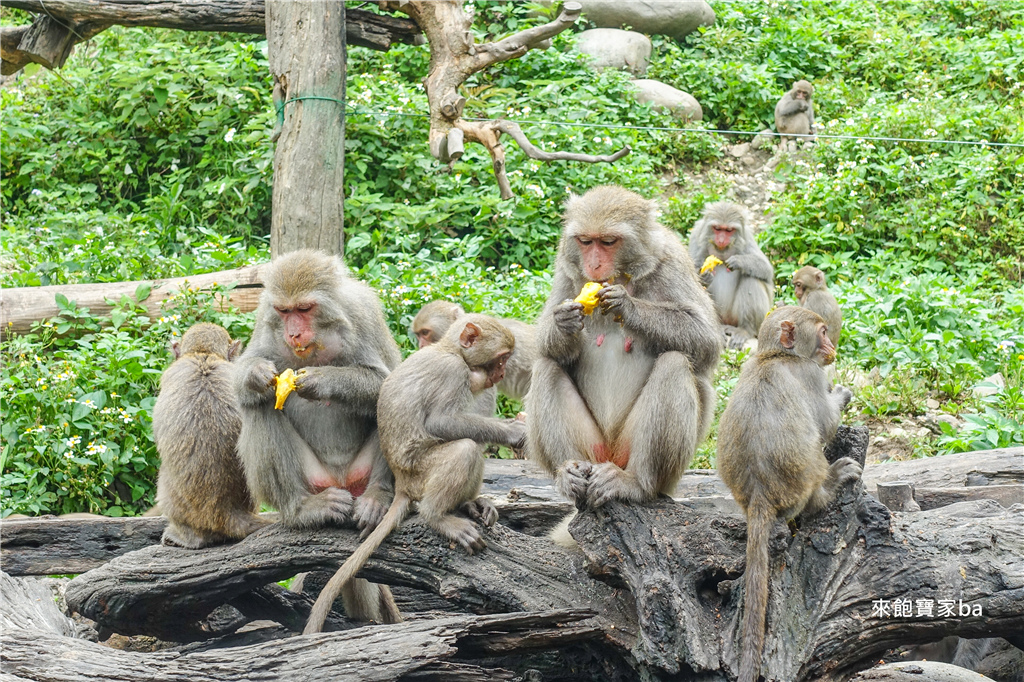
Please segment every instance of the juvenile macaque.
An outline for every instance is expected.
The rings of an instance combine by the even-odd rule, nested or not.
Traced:
[[[192,326],[172,348],[175,360],[162,376],[160,392],[153,410],[153,435],[161,461],[157,487],[156,515],[163,514],[169,519],[162,538],[162,543],[194,549],[240,539],[269,523],[255,514],[256,505],[249,492],[235,448],[241,425],[234,384],[235,367],[230,360],[241,350],[241,341],[232,341],[224,328],[214,324],[202,323]]]
[[[610,500],[644,501],[672,492],[709,427],[715,402],[711,379],[720,354],[722,334],[710,298],[698,282],[694,266],[677,236],[657,223],[655,204],[619,186],[602,186],[568,200],[551,293],[537,324],[537,357],[526,405],[530,435],[529,455],[553,474],[560,491],[581,506],[599,506]],[[585,317],[582,304],[573,300],[587,282],[601,282],[598,309]]]
[[[801,306],[816,313],[823,318],[828,328],[827,333],[834,346],[838,346],[842,325],[842,315],[841,310],[836,300],[827,287],[825,275],[821,270],[812,266],[804,266],[794,274],[792,280],[796,296]]]
[[[777,104],[774,112],[776,128],[784,145],[791,140],[797,139],[792,135],[813,135],[815,131],[814,122],[814,114],[812,98],[814,89],[811,83],[805,80],[800,80],[795,82],[793,86],[780,100]]]
[[[458,318],[441,340],[412,354],[383,382],[378,403],[381,447],[395,477],[396,496],[382,521],[328,582],[313,608],[304,633],[319,632],[333,600],[393,530],[401,524],[413,502],[418,502],[418,511],[423,520],[446,539],[457,543],[471,554],[487,546],[475,522],[491,527],[499,513],[489,500],[479,496],[483,478],[483,446],[489,442],[521,448],[527,435],[523,422],[486,417],[472,411],[473,396],[499,382],[516,343],[513,335],[495,319],[481,315],[469,315]]]
[[[533,362],[536,356],[535,331],[534,326],[514,319],[498,318],[499,322],[509,329],[515,337],[516,349],[506,366],[505,377],[496,387],[498,392],[512,399],[522,401],[529,389]],[[449,301],[435,300],[423,306],[414,319],[411,330],[421,348],[436,342],[444,335],[454,320],[465,313],[462,307]]]
[[[790,520],[801,513],[817,513],[831,501],[840,486],[861,476],[861,465],[846,456],[829,465],[823,453],[823,446],[835,437],[842,413],[853,395],[845,386],[830,387],[824,368],[835,360],[835,350],[820,316],[803,308],[784,306],[771,313],[760,327],[757,353],[743,365],[740,378],[718,425],[717,469],[748,518],[742,654],[738,678],[742,682],[757,681],[765,630],[769,567],[768,541],[772,525],[779,519]]]
[[[301,250],[277,258],[267,267],[251,343],[238,363],[237,389],[243,421],[237,449],[254,496],[280,511],[282,523],[303,529],[354,522],[366,532],[377,525],[391,501],[393,479],[380,450],[376,421],[376,403],[382,381],[400,361],[400,353],[386,325],[377,297],[369,287],[349,277],[340,259],[321,252]],[[358,619],[393,622],[400,620],[389,590],[360,581],[344,596],[347,614]],[[282,409],[275,409],[275,376],[290,368],[297,373],[295,392],[287,397]]]
[[[724,331],[728,348],[738,349],[755,337],[774,300],[774,272],[773,267],[756,242],[747,211],[743,206],[728,202],[716,202],[705,207],[703,217],[693,226],[689,241],[689,253],[696,267],[700,269],[711,255],[721,262],[708,268],[700,277],[713,301]]]

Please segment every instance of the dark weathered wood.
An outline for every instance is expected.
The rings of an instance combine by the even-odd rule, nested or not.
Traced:
[[[316,0],[266,0],[266,27],[269,67],[274,79],[274,101],[279,110],[279,134],[275,151],[271,235],[271,253],[276,256],[302,248],[313,248],[340,255],[344,250],[343,191],[345,90],[345,3],[327,3]]]
[[[1017,504],[1024,504],[1024,485],[1020,484],[972,486],[960,488],[928,488],[914,487],[914,498],[922,509],[932,509],[963,501],[987,499],[995,500],[1007,507]]]
[[[876,483],[881,481],[910,480],[918,487],[951,488],[966,486],[980,486],[996,484],[1024,484],[1024,448],[1004,448],[962,453],[905,461],[884,462],[871,465],[865,472],[865,483],[872,492]]]
[[[920,511],[922,507],[915,501],[914,486],[911,481],[894,481],[892,482],[878,482],[877,487],[877,499],[891,511],[903,511],[907,512]]]
[[[265,8],[263,0],[4,0],[4,5],[52,17],[68,25],[79,26],[107,26],[114,25],[168,28],[190,31],[234,32],[261,35],[265,33]],[[348,43],[385,51],[393,43],[422,44],[425,39],[415,22],[407,18],[376,14],[365,10],[349,9],[346,27]]]
[[[60,312],[54,297],[60,293],[82,308],[88,308],[92,314],[99,316],[108,315],[116,303],[126,296],[135,301],[138,288],[145,285],[151,287],[150,295],[142,303],[150,317],[160,317],[162,303],[168,296],[184,287],[207,289],[218,284],[223,285],[235,284],[228,297],[228,302],[243,312],[255,310],[262,288],[261,271],[264,266],[258,265],[243,268],[184,277],[142,281],[12,288],[4,289],[0,295],[0,328],[8,333],[21,334],[28,332],[36,322],[55,316]]]
[[[591,614],[580,610],[570,610],[483,616],[453,616],[440,619],[414,620],[395,625],[365,627],[345,632],[296,637],[242,647],[185,653],[169,650],[143,654],[117,650],[72,637],[73,623],[57,610],[51,598],[22,581],[0,573],[0,595],[4,604],[1,667],[3,675],[25,680],[160,682],[247,682],[258,679],[326,681],[385,682],[416,674],[415,680],[442,679],[435,675],[449,663],[454,679],[510,679],[514,676],[500,669],[488,678],[489,668],[459,662],[468,659],[465,650],[486,656],[500,655],[510,638],[544,632],[547,642],[533,641],[536,647],[552,649],[600,634],[593,627],[573,625]]]

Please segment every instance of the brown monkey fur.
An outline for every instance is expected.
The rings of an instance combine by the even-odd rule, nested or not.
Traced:
[[[537,354],[525,412],[544,419],[529,418],[529,456],[551,472],[560,491],[580,506],[599,506],[610,500],[645,501],[673,490],[710,425],[715,402],[711,379],[720,356],[722,333],[710,298],[698,281],[695,268],[678,236],[657,223],[655,204],[620,186],[602,186],[568,199],[551,292],[536,328]],[[573,301],[587,281],[603,282],[598,310],[584,317],[581,304]]]
[[[807,80],[799,80],[794,83],[792,87],[778,102],[775,109],[775,118],[776,130],[781,136],[783,144],[790,140],[794,140],[793,135],[813,135],[815,131],[814,120],[813,97],[814,88]]]
[[[728,202],[716,202],[706,206],[702,218],[695,223],[689,237],[689,253],[698,271],[710,254],[724,262],[700,277],[713,301],[725,334],[727,346],[735,349],[742,348],[746,342],[756,337],[759,327],[774,302],[774,269],[756,242],[747,209],[741,205]]]
[[[836,300],[827,287],[825,274],[819,269],[812,266],[804,266],[795,273],[792,278],[795,294],[799,302],[800,306],[816,313],[822,317],[828,327],[828,335],[833,344],[838,346],[842,325],[842,315],[841,310]]]
[[[366,533],[378,524],[391,501],[394,480],[380,451],[376,418],[376,402],[382,382],[402,357],[387,327],[377,296],[368,286],[350,277],[341,259],[322,252],[301,249],[278,257],[263,271],[264,284],[251,340],[238,365],[236,385],[243,422],[237,448],[253,495],[280,511],[282,524],[302,528],[354,523]],[[361,620],[395,622],[402,620],[389,589],[360,580],[349,583],[343,596],[348,616]],[[275,409],[274,377],[288,367],[299,374],[295,392],[288,397],[282,410]]]
[[[802,513],[817,513],[830,502],[841,485],[860,478],[861,466],[846,456],[829,465],[823,454],[823,446],[835,436],[842,413],[853,394],[843,386],[830,387],[824,367],[834,361],[835,350],[825,331],[825,323],[817,314],[802,308],[787,305],[772,312],[760,327],[757,353],[744,364],[740,377],[718,426],[717,469],[745,513],[748,521],[742,650],[738,681],[755,682],[758,676],[764,637],[769,575],[768,542],[772,525],[779,519],[790,520]]]
[[[515,335],[515,350],[506,367],[505,378],[496,385],[497,391],[514,400],[522,401],[529,390],[533,362],[536,356],[535,329],[533,325],[509,318],[495,318]],[[443,336],[454,320],[465,313],[462,307],[455,303],[442,300],[435,300],[424,305],[415,317],[411,326],[412,335],[418,340],[418,347],[422,348],[435,342]]]
[[[487,546],[474,520],[490,527],[497,519],[497,511],[491,501],[479,496],[483,478],[483,445],[490,442],[521,448],[526,436],[523,423],[483,416],[472,411],[473,396],[500,381],[515,345],[515,336],[496,320],[485,315],[468,315],[457,319],[441,340],[412,354],[383,382],[378,405],[381,447],[395,477],[396,496],[382,521],[333,576],[316,600],[304,633],[319,632],[337,592],[350,581],[391,532],[401,524],[413,502],[418,502],[419,516],[445,538],[458,543],[471,554]],[[470,518],[453,514],[459,509]]]
[[[163,514],[169,519],[162,543],[194,549],[240,539],[269,523],[255,514],[256,505],[249,491],[235,448],[241,424],[234,385],[235,367],[230,360],[240,351],[241,341],[232,341],[223,327],[202,322],[189,328],[180,341],[172,344],[175,361],[162,375],[160,392],[153,410],[153,435],[161,461],[158,477],[156,515]]]

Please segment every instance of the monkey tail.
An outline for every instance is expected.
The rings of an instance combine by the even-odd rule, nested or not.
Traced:
[[[350,581],[393,530],[399,526],[408,512],[411,502],[410,497],[398,492],[382,520],[366,539],[350,556],[336,572],[323,588],[312,609],[303,634],[311,634],[321,632],[327,616],[345,584]]]
[[[743,634],[741,662],[737,682],[756,682],[760,671],[768,595],[769,565],[768,538],[776,515],[771,507],[755,498],[748,509],[748,525],[747,534]]]

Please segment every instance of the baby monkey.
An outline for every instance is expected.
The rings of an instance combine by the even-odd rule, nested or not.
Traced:
[[[160,392],[153,411],[153,435],[161,461],[158,479],[157,500],[159,508],[169,521],[162,538],[162,543],[194,549],[243,538],[269,522],[255,514],[256,505],[249,491],[236,450],[241,421],[234,385],[234,364],[230,361],[240,353],[241,341],[233,341],[221,326],[201,322],[187,330],[180,342],[171,343],[175,361],[162,375]]]
[[[738,681],[755,682],[759,674],[767,605],[769,564],[768,541],[772,525],[780,518],[788,521],[800,514],[820,511],[832,500],[840,486],[861,476],[861,465],[846,456],[829,465],[822,448],[835,437],[843,410],[852,398],[851,390],[839,385],[830,388],[824,367],[835,360],[835,348],[829,337],[827,326],[819,315],[802,307],[786,306],[774,310],[760,325],[757,353],[744,364],[738,383],[720,420],[717,451],[718,472],[747,516],[746,578],[742,652]]]
[[[483,479],[483,448],[488,442],[522,448],[528,434],[524,422],[487,417],[473,411],[474,396],[500,382],[516,342],[511,332],[495,319],[482,315],[468,315],[458,318],[439,341],[412,354],[383,381],[378,401],[378,420],[381,449],[395,477],[395,498],[379,525],[336,572],[318,597],[303,633],[319,633],[333,601],[387,537],[403,521],[412,503],[417,501],[419,515],[443,537],[460,545],[471,554],[487,546],[475,521],[491,527],[499,516],[493,504],[479,495]],[[457,509],[467,516],[456,515]]]

